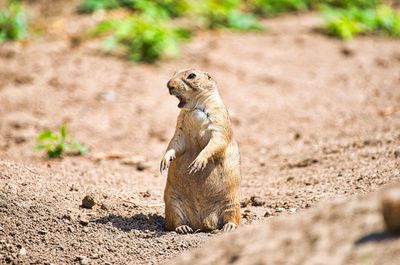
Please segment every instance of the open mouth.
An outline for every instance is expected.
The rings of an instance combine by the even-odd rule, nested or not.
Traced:
[[[177,97],[179,101],[178,106],[178,108],[183,108],[186,104],[187,103],[185,99],[184,98],[180,96],[175,96]]]

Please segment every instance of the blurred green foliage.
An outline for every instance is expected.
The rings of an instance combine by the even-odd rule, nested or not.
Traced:
[[[227,28],[240,31],[263,30],[262,26],[258,20],[260,16],[270,16],[285,12],[311,10],[315,9],[323,11],[325,18],[327,31],[331,34],[346,39],[352,38],[355,34],[364,33],[382,32],[390,36],[398,36],[398,16],[396,12],[388,7],[384,7],[379,4],[384,0],[207,0],[201,1],[187,0],[84,0],[79,10],[83,12],[91,12],[101,9],[126,8],[130,13],[126,18],[109,19],[98,24],[92,32],[94,36],[107,36],[104,42],[105,49],[112,54],[123,55],[134,61],[141,62],[155,62],[163,58],[174,57],[179,54],[180,43],[191,36],[189,31],[170,26],[171,18],[183,16],[193,21],[192,31],[198,28],[216,29]]]
[[[17,1],[9,1],[5,8],[0,11],[0,42],[11,40],[18,40],[23,39],[27,37],[27,22],[25,14],[19,2]]]
[[[185,1],[186,0],[181,1],[175,0],[155,0],[151,1],[145,0],[134,0],[131,6],[132,9],[155,18],[159,18],[166,19],[180,16],[187,12],[190,8],[189,2]]]
[[[353,38],[356,34],[367,34],[376,33],[394,37],[400,37],[400,12],[399,12],[388,6],[381,5],[373,9],[360,9],[356,8],[344,9],[331,9],[329,8],[324,11],[327,28],[328,33],[346,40]]]
[[[184,29],[171,27],[164,20],[158,20],[146,15],[134,15],[121,19],[111,19],[103,21],[96,26],[92,32],[93,36],[108,35],[104,42],[104,47],[108,52],[125,55],[131,60],[138,62],[148,62],[152,63],[162,58],[171,57],[176,57],[179,53],[179,47],[180,41],[190,38],[190,32]]]
[[[314,8],[322,6],[326,6],[340,8],[362,8],[360,9],[369,8],[373,8],[382,3],[382,1],[380,0],[308,0],[309,4],[308,5],[313,8]]]
[[[378,5],[382,1],[376,0],[249,0],[248,3],[252,11],[262,16],[270,16],[285,12],[300,11],[315,9],[319,9],[322,7],[354,8],[372,8]]]
[[[121,2],[123,1],[117,0],[84,0],[84,2],[78,7],[78,11],[84,13],[89,13],[93,12],[97,10],[103,10],[112,9],[116,8],[121,7]]]
[[[309,1],[301,0],[252,0],[250,3],[251,6],[253,11],[254,12],[259,15],[264,16],[269,16],[285,12],[298,11],[304,11],[308,9],[309,7]]]
[[[256,30],[261,30],[262,26],[258,22],[257,17],[250,13],[246,13],[241,10],[242,5],[242,1],[238,0],[227,0],[223,1],[219,0],[207,0],[203,1],[199,1],[198,7],[199,13],[207,28],[211,29],[228,28],[241,31]]]
[[[84,2],[78,7],[78,11],[84,13],[91,13],[97,10],[106,10],[118,8],[126,8],[151,15],[160,18],[176,17],[183,14],[190,9],[190,3],[186,0],[155,0],[151,1],[145,0],[84,0]]]
[[[59,134],[54,133],[50,130],[48,130],[41,132],[37,139],[37,144],[34,148],[35,151],[39,151],[44,150],[49,158],[61,158],[63,154],[69,154],[80,155],[85,154],[88,150],[87,148],[75,140],[73,136],[68,132],[66,126],[64,125],[60,127]]]

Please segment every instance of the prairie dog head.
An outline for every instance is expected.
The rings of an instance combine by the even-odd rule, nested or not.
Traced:
[[[208,93],[216,89],[216,84],[212,77],[208,73],[199,70],[191,69],[181,70],[176,72],[172,78],[168,81],[167,85],[170,94],[176,96],[179,101],[178,108],[185,108],[190,109],[194,108],[198,100],[203,97],[207,97]]]

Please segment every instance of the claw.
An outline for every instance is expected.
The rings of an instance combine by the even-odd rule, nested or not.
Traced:
[[[231,222],[229,222],[225,224],[222,229],[223,232],[230,232],[236,229],[237,227],[237,225]]]
[[[168,169],[171,161],[173,161],[176,157],[176,155],[174,154],[170,154],[168,151],[164,156],[160,164],[160,173],[162,174],[164,170]]]
[[[189,226],[185,225],[180,225],[182,226],[178,226],[175,230],[177,233],[182,234],[186,234],[193,233],[193,229]]]
[[[207,161],[196,158],[189,166],[188,168],[189,170],[189,174],[195,173],[202,170],[206,167]]]

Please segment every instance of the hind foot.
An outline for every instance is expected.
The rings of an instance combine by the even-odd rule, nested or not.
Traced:
[[[190,227],[186,225],[182,225],[178,226],[175,230],[177,233],[182,234],[186,234],[193,233],[193,229]]]
[[[230,232],[236,229],[237,227],[237,225],[236,224],[232,222],[229,222],[225,224],[224,225],[221,230],[224,232]]]

